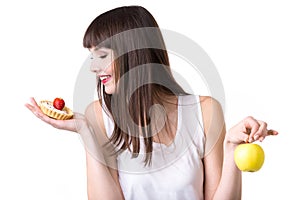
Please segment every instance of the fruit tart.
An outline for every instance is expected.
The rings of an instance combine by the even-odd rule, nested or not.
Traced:
[[[63,99],[61,98],[55,98],[54,101],[52,101],[44,100],[40,101],[40,107],[43,113],[52,118],[59,120],[65,120],[69,119],[73,117],[73,113],[71,109],[65,106],[65,103]]]

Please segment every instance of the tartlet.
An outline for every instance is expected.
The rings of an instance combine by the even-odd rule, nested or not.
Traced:
[[[69,108],[65,106],[62,110],[57,110],[59,109],[54,108],[53,103],[52,101],[45,100],[41,100],[43,101],[40,101],[40,107],[43,113],[52,118],[59,120],[65,120],[69,119],[73,117],[73,111]]]

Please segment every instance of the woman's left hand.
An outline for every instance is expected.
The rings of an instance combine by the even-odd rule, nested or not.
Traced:
[[[44,122],[48,124],[53,126],[54,128],[71,131],[79,133],[80,130],[87,126],[87,123],[84,115],[79,113],[74,112],[72,119],[66,120],[58,120],[51,118],[43,113],[36,101],[32,96],[30,99],[30,103],[26,103],[25,105],[36,117],[40,119]]]
[[[278,133],[277,131],[270,129],[267,128],[267,123],[263,121],[259,120],[256,119],[250,116],[248,117],[247,117],[239,123],[230,129],[226,135],[225,140],[225,142],[233,144],[250,143],[255,142],[253,141],[258,141],[262,142],[265,138],[266,137],[272,135],[277,135]]]

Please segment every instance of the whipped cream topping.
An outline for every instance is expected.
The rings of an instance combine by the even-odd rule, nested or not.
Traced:
[[[59,110],[54,107],[51,102],[43,102],[42,104],[49,109],[62,114],[69,114],[64,110]]]

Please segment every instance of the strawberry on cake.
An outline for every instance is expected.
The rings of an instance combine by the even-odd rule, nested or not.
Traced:
[[[46,100],[40,101],[40,107],[43,113],[52,118],[60,120],[66,120],[72,118],[73,114],[72,110],[65,106],[65,103],[63,99],[59,98],[55,98],[53,102],[51,101]]]

